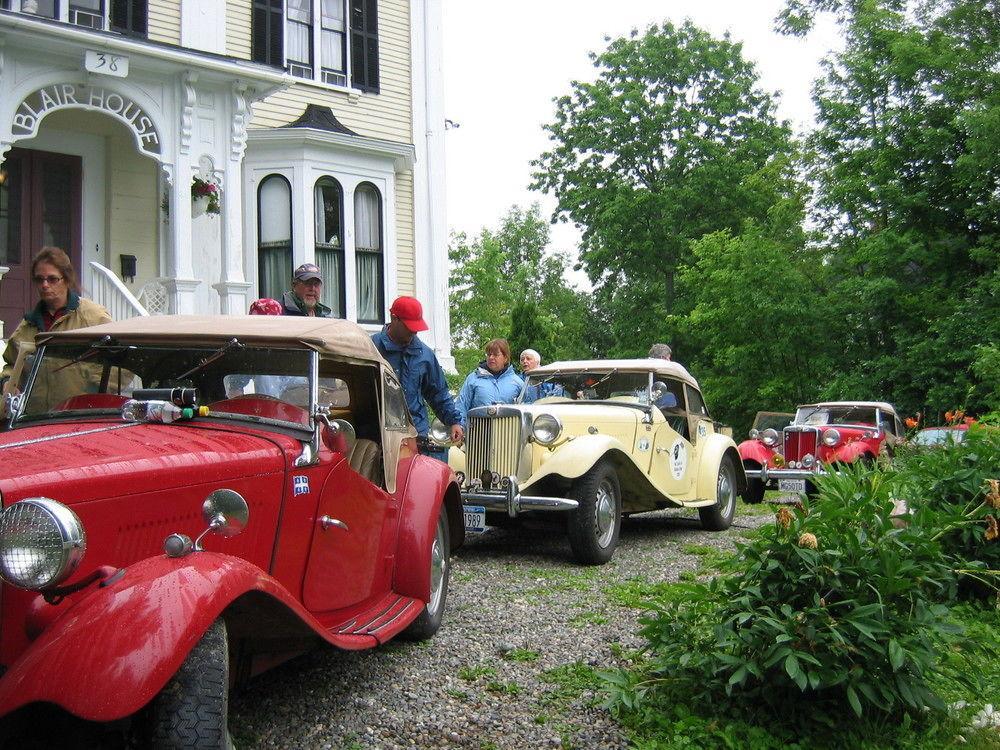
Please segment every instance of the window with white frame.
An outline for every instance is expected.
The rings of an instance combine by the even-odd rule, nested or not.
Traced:
[[[291,185],[283,175],[272,174],[262,180],[258,192],[258,292],[261,297],[280,299],[290,280],[292,271]]]
[[[2,7],[71,24],[99,30],[111,30],[130,35],[146,36],[147,30],[147,0],[3,0]]]
[[[324,281],[321,302],[331,308],[336,317],[346,318],[344,245],[343,224],[343,191],[338,181],[331,177],[325,176],[317,180],[314,191],[315,213],[315,261],[323,273]]]
[[[357,291],[357,319],[359,323],[382,323],[384,308],[382,206],[381,197],[377,188],[369,183],[363,183],[356,188],[354,198],[355,230],[356,287]]]
[[[284,9],[281,0],[253,0],[252,45],[254,61],[283,66],[293,75],[300,78],[334,85],[347,86],[374,93],[379,92],[379,58],[377,0],[284,0]],[[280,22],[284,11],[284,24]]]

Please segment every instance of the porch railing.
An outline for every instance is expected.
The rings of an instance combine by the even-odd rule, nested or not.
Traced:
[[[91,292],[93,300],[106,308],[114,320],[121,320],[141,316],[149,316],[148,311],[118,277],[115,273],[101,264],[90,260],[92,287]]]

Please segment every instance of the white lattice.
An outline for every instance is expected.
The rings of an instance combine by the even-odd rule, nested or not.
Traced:
[[[142,286],[137,297],[150,315],[163,315],[167,313],[169,304],[167,287],[158,279],[153,279]]]

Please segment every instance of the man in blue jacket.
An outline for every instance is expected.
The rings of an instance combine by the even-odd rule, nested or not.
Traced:
[[[447,462],[447,451],[428,446],[426,439],[430,425],[425,401],[430,404],[440,420],[450,428],[452,443],[460,444],[464,437],[460,414],[449,392],[444,373],[433,351],[417,337],[415,333],[430,329],[422,317],[422,306],[418,300],[408,296],[399,296],[390,307],[390,322],[378,333],[372,335],[372,342],[393,368],[400,380],[408,407],[419,436],[422,453]]]

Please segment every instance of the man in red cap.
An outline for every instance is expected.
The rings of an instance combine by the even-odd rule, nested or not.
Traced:
[[[458,444],[464,437],[460,413],[449,393],[444,373],[433,351],[415,335],[430,328],[423,319],[421,303],[412,296],[399,296],[390,307],[390,322],[378,333],[372,335],[373,342],[383,356],[392,366],[400,380],[408,407],[421,440],[421,452],[446,461],[446,452],[428,447],[426,440],[430,425],[425,401],[429,403],[440,420],[450,428],[452,442]]]

